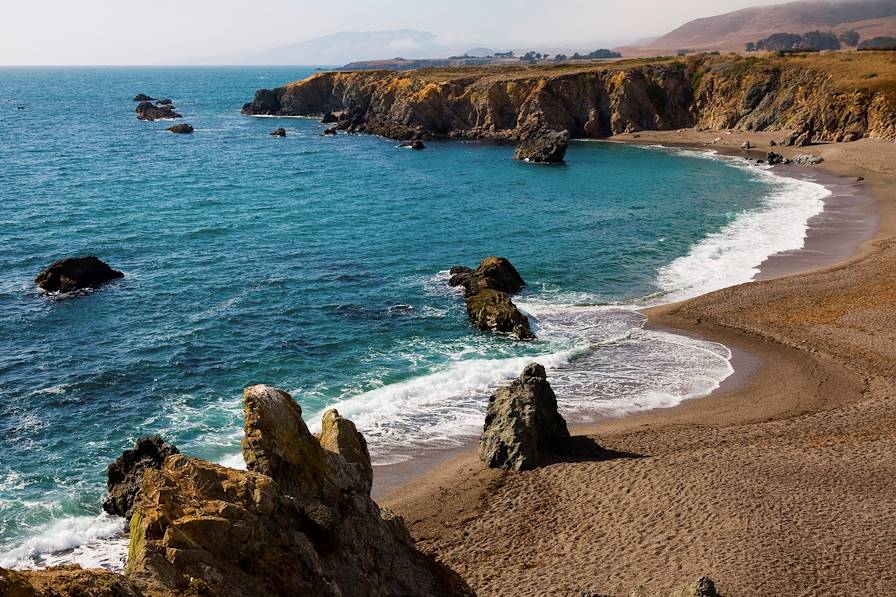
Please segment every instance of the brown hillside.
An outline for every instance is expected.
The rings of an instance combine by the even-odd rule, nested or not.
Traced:
[[[794,2],[778,5],[748,8],[716,16],[698,19],[689,22],[646,45],[619,48],[625,56],[640,56],[673,53],[680,49],[695,51],[743,51],[747,42],[762,39],[774,33],[803,33],[814,30],[841,32],[848,30],[857,30],[863,39],[884,35],[896,36],[896,0],[876,0],[836,1],[819,0]]]

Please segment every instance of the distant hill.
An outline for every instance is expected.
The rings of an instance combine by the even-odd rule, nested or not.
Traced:
[[[652,55],[673,53],[679,50],[702,51],[717,50],[743,52],[747,43],[765,38],[776,33],[791,33],[802,34],[814,30],[839,32],[856,30],[862,39],[896,35],[896,0],[818,0],[792,2],[784,4],[748,8],[716,16],[698,19],[689,22],[647,44],[627,46],[619,49],[625,56]]]
[[[361,32],[349,31],[332,34],[297,43],[255,52],[212,57],[191,62],[200,64],[267,65],[338,65],[361,60],[401,58],[446,58],[452,55],[464,53],[469,47],[440,44],[437,36],[426,31],[406,30],[395,30]]]

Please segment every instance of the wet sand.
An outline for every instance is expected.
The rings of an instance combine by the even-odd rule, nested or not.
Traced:
[[[893,199],[896,195],[896,144],[866,139],[855,143],[778,151],[782,153],[809,152],[825,156],[824,167],[806,167],[809,176],[864,176],[859,186],[840,178],[844,193],[815,223],[804,250],[771,258],[762,268],[763,279],[647,311],[651,324],[724,343],[733,349],[736,373],[713,395],[676,406],[572,428],[574,433],[595,439],[608,453],[580,453],[536,471],[512,473],[484,469],[470,449],[405,466],[406,485],[393,489],[382,503],[405,517],[420,548],[441,558],[483,595],[580,595],[583,591],[622,596],[641,585],[646,595],[667,595],[672,588],[708,573],[723,595],[887,595],[896,591],[896,412],[896,248]],[[626,135],[620,141],[697,147],[722,136],[710,147],[735,153],[744,139],[765,147],[771,135],[678,132]],[[868,207],[876,208],[878,220],[863,217]],[[875,237],[862,241],[877,223]]]

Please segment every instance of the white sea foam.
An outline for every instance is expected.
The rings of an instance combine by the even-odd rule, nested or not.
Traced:
[[[124,520],[104,514],[97,516],[75,516],[58,519],[38,529],[36,533],[21,544],[0,554],[0,567],[15,568],[36,568],[65,563],[79,564],[84,567],[103,567],[111,569],[122,569],[127,550],[127,539],[124,535],[125,529]]]
[[[651,302],[673,302],[749,281],[759,272],[759,266],[769,257],[779,253],[798,250],[803,247],[811,218],[821,213],[824,208],[824,198],[830,195],[831,191],[818,183],[779,176],[767,167],[756,166],[740,158],[725,158],[731,165],[747,169],[757,177],[771,184],[772,191],[767,194],[758,208],[743,212],[721,230],[711,234],[691,248],[688,254],[661,268],[657,275],[657,284],[664,291]],[[711,151],[675,150],[680,154],[717,159],[718,155]]]

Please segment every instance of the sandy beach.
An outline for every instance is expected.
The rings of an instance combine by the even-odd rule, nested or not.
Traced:
[[[470,448],[426,455],[410,464],[376,469],[379,502],[405,518],[419,547],[457,571],[480,595],[628,595],[638,586],[644,595],[669,595],[669,591],[704,574],[714,579],[722,595],[883,595],[896,593],[896,510],[896,426],[894,338],[896,278],[893,200],[896,195],[896,144],[867,139],[858,142],[773,149],[787,156],[806,152],[825,157],[823,165],[790,169],[794,176],[810,176],[836,192],[812,227],[802,251],[775,256],[763,265],[756,281],[647,311],[650,324],[724,343],[732,349],[736,373],[709,397],[687,401],[675,407],[572,428],[573,434],[595,440],[605,452],[581,448],[562,461],[531,472],[509,473],[485,469]],[[703,148],[761,158],[781,133],[724,133],[687,130],[620,135],[614,141]],[[748,154],[738,148],[747,139],[757,148]]]

